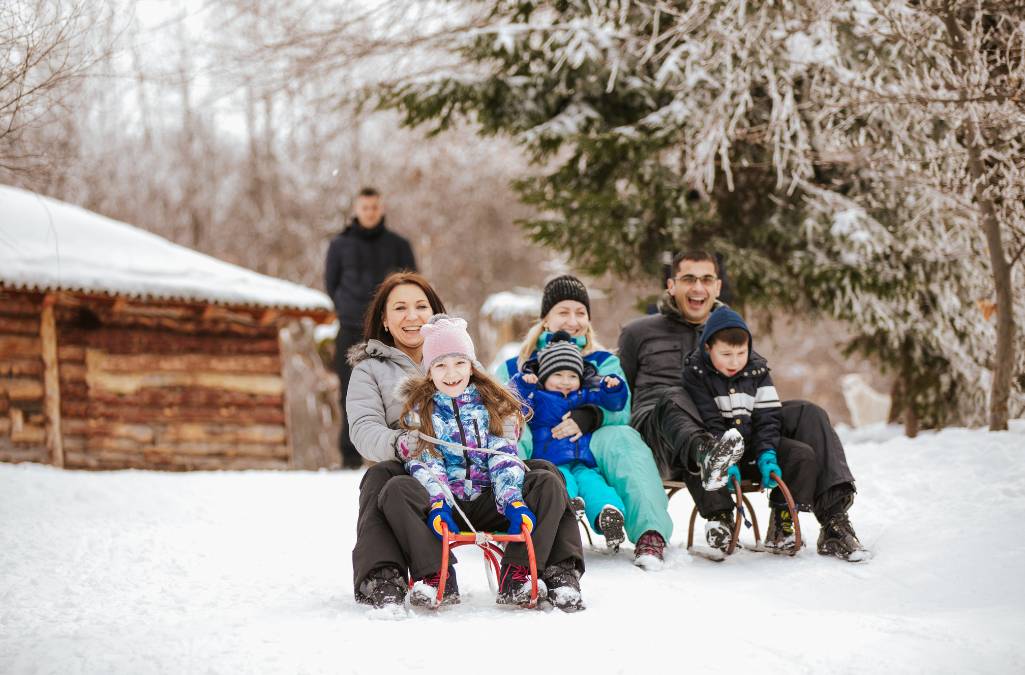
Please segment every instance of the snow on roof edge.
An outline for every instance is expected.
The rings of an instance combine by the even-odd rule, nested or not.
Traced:
[[[326,294],[299,284],[262,274],[193,250],[131,225],[111,219],[83,208],[11,186],[0,185],[0,287],[35,292],[61,291],[148,300],[207,303],[229,307],[255,307],[316,313],[333,310],[333,303]]]

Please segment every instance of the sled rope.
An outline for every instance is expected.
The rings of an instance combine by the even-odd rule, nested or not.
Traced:
[[[410,431],[416,437],[430,443],[444,446],[459,450],[465,455],[465,451],[481,452],[485,454],[496,455],[512,458],[522,466],[526,472],[527,467],[524,461],[515,454],[484,448],[471,448],[464,445],[435,438],[417,430]],[[448,487],[447,480],[443,480],[430,466],[426,465],[446,492],[447,497],[479,541],[483,541],[484,535],[477,530],[460,506]]]

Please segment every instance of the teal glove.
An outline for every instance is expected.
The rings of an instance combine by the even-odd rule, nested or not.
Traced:
[[[727,487],[731,493],[734,491],[734,478],[737,482],[742,481],[739,468],[735,463],[727,469]]]
[[[532,533],[536,522],[536,517],[532,511],[527,507],[525,503],[519,500],[511,501],[506,507],[504,514],[509,520],[508,534],[520,534],[521,528],[525,528],[528,532]]]
[[[456,533],[461,532],[453,519],[450,506],[444,500],[439,500],[431,503],[431,508],[428,514],[427,521],[435,535],[442,540],[442,523],[446,524],[450,532]]]
[[[777,457],[775,449],[770,448],[762,452],[757,459],[757,466],[761,475],[761,484],[764,489],[772,489],[778,486],[777,482],[771,478],[771,473],[775,473],[782,478],[782,471],[778,464]]]

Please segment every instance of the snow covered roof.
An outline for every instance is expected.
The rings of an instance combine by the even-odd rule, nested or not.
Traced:
[[[307,310],[333,310],[332,301],[322,292],[256,272],[197,252],[135,227],[66,203],[13,187],[0,185],[0,285],[19,289],[45,291],[57,290],[175,301],[195,301],[224,305]]]
[[[516,316],[530,315],[536,316],[541,307],[542,294],[539,290],[522,288],[518,287],[512,291],[504,291],[492,294],[486,299],[481,308],[480,315],[498,321],[504,320]]]

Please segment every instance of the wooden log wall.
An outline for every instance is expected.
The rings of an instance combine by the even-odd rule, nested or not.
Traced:
[[[0,462],[50,462],[50,455],[47,445],[46,401],[44,383],[45,373],[40,325],[43,296],[39,294],[12,293],[0,291]]]
[[[65,467],[99,469],[132,468],[171,470],[221,469],[282,469],[290,467],[291,457],[286,434],[283,384],[276,326],[272,325],[245,325],[196,315],[190,318],[144,315],[116,305],[89,308],[57,305],[61,424]]]

